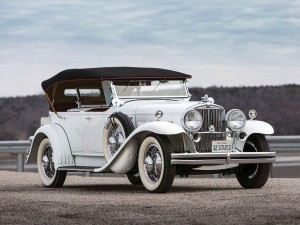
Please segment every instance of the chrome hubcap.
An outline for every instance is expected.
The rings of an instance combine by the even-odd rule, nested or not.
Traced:
[[[161,175],[162,167],[162,162],[161,155],[159,149],[156,145],[152,144],[153,145],[149,145],[146,151],[144,161],[144,168],[145,174],[148,180],[152,183],[154,183],[158,181]]]
[[[49,145],[47,145],[44,151],[42,159],[42,167],[44,175],[49,178],[53,178],[55,174],[55,171],[53,159],[53,151],[51,146]]]
[[[121,128],[117,125],[113,125],[109,132],[108,137],[108,145],[109,153],[111,157],[116,153],[120,146],[124,143],[125,139],[125,135],[123,133]]]

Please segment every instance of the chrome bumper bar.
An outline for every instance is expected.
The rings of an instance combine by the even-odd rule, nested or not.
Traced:
[[[276,152],[244,152],[246,153],[240,152],[225,152],[223,153],[172,153],[171,158],[171,164],[194,165],[212,165],[235,164],[240,164],[261,163],[271,163],[275,162],[276,158]]]

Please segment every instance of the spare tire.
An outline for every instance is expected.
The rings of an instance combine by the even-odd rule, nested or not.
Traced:
[[[126,115],[120,112],[112,114],[109,118],[109,122],[108,126],[104,129],[103,138],[104,138],[103,142],[103,146],[104,154],[106,161],[109,161],[118,150],[128,136],[132,133],[135,128],[130,118]]]

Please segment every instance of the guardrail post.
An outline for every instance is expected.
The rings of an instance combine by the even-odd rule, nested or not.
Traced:
[[[221,174],[215,174],[212,176],[216,179],[217,179],[221,178]]]
[[[24,172],[24,154],[20,153],[18,154],[17,165],[17,171],[20,172]]]
[[[84,173],[84,176],[87,177],[91,177],[91,172],[88,171]]]

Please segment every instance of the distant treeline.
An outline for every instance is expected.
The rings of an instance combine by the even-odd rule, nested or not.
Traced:
[[[281,86],[270,86],[248,87],[220,87],[198,88],[191,88],[190,91],[193,95],[191,100],[200,100],[202,95],[207,94],[215,99],[215,103],[223,106],[227,111],[234,108],[243,110],[247,117],[249,110],[254,109],[258,112],[257,120],[265,121],[269,123],[274,127],[275,133],[274,135],[300,135],[300,85],[283,85]]]
[[[250,109],[255,109],[258,113],[257,119],[265,121],[273,125],[275,131],[275,135],[300,135],[300,85],[285,85],[281,86],[271,86],[249,87],[215,87],[203,88],[199,87],[189,88],[192,95],[191,101],[200,101],[202,97],[206,94],[215,99],[215,103],[223,106],[227,111],[231,109],[236,108],[243,110],[247,116]],[[49,108],[45,96],[27,96],[23,97],[0,98],[0,140],[16,140],[25,139],[34,134],[35,130],[39,127],[40,121],[40,117],[47,116]]]

